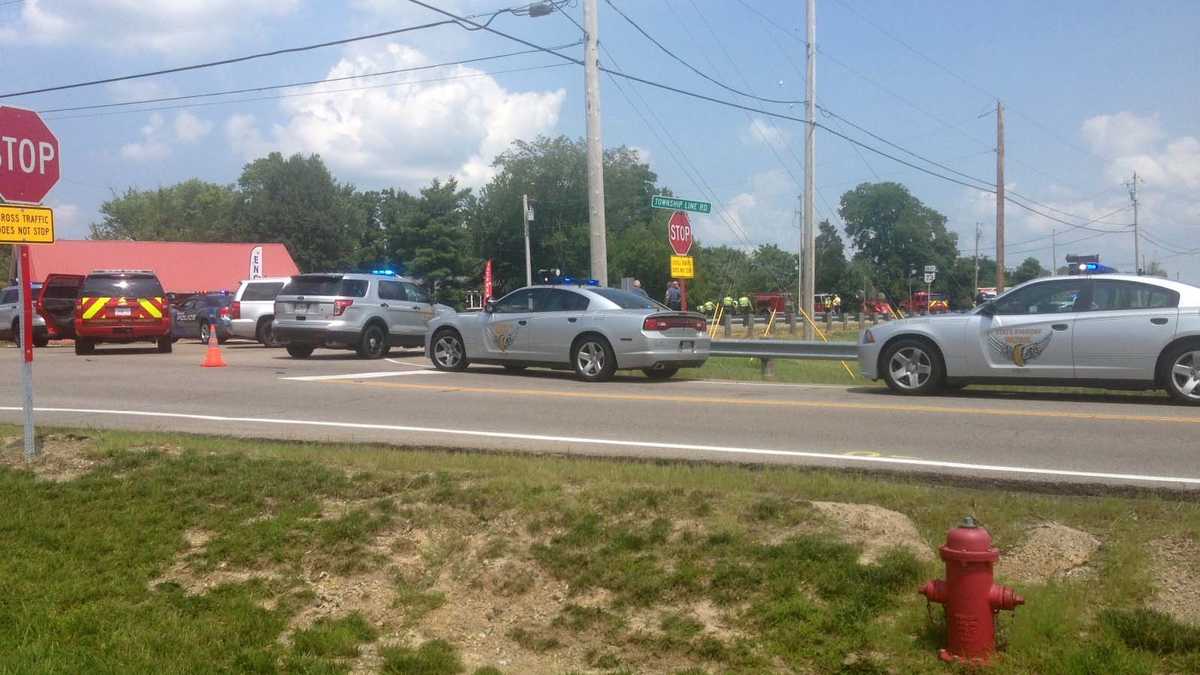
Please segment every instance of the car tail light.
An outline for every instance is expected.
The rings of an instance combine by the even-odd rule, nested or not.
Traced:
[[[643,323],[643,330],[648,331],[664,331],[673,328],[690,328],[700,332],[705,332],[707,329],[707,323],[705,319],[685,316],[676,316],[658,317],[652,316],[646,318]]]
[[[240,319],[240,301],[235,301],[231,302],[228,308],[228,314],[229,318],[234,319]]]
[[[353,304],[353,300],[347,299],[340,299],[334,301],[334,316],[342,316],[346,309]]]

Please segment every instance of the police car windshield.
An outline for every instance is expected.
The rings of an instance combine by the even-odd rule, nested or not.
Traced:
[[[87,277],[80,292],[82,297],[131,297],[146,298],[164,296],[163,290],[160,283],[154,276],[92,275]]]
[[[663,305],[656,302],[647,297],[617,289],[589,287],[588,290],[599,295],[616,304],[622,309],[644,309],[657,310],[668,309]]]

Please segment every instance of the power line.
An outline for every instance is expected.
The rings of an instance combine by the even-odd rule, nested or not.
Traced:
[[[994,194],[997,190],[986,181],[964,174],[972,183],[940,173],[901,158],[858,140],[820,122],[813,121],[813,126],[874,153],[929,175],[966,187]],[[774,112],[719,99],[657,82],[609,68],[600,65],[600,70],[625,79],[722,105],[807,124],[805,120],[789,115]],[[583,65],[583,61],[554,50],[492,28],[472,23],[494,34],[555,56],[578,65]],[[1005,200],[1027,211],[1075,229],[1098,230],[1078,225],[1038,210],[1007,195]],[[468,21],[463,18],[419,0],[408,0],[413,3],[452,18],[457,21]],[[885,140],[890,145],[935,166],[942,166],[937,162]],[[821,109],[830,113],[825,107]]]
[[[795,105],[804,104],[803,100],[786,100],[766,98],[733,87],[703,72],[678,55],[652,36],[635,21],[618,7],[610,0],[604,1],[636,30],[660,50],[685,67],[706,80],[728,91],[745,97],[764,102],[778,104]]]
[[[448,62],[403,68],[339,77],[228,90],[218,91],[99,104],[45,109],[38,110],[39,114],[47,114],[104,109],[128,106],[178,101],[248,93],[252,93],[296,87],[307,86],[405,73],[506,58],[514,56],[539,53],[539,50],[522,50],[507,53]],[[554,48],[563,49],[580,45],[581,41]]]
[[[93,86],[97,85],[202,69],[237,63],[274,56],[304,52],[326,47],[336,46],[457,23],[451,19],[435,22],[337,40],[295,47],[286,48],[184,66],[113,77],[0,94],[0,99]]]
[[[494,71],[484,71],[460,75],[362,86],[328,90],[310,91],[268,96],[188,103],[175,105],[119,110],[76,115],[68,115],[47,118],[48,121],[92,118],[115,115],[155,112],[272,100],[328,95],[382,88],[387,88],[486,77],[502,74],[566,67],[571,64],[554,63],[543,65]]]
[[[1084,224],[1089,224],[1095,222],[1100,222],[1104,219],[1125,211],[1129,211],[1131,207],[1125,206],[1097,218],[1091,220]],[[1052,238],[1054,235],[1045,235],[1034,238],[1017,242],[1013,242],[1006,244],[1009,246],[1019,246],[1034,242]],[[1114,234],[1128,231],[1124,229],[1119,230],[1105,231],[1097,231],[1101,234]]]

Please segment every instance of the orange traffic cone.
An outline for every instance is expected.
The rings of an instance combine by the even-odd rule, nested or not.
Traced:
[[[219,367],[226,367],[227,364],[223,361],[217,335],[217,329],[215,323],[210,323],[210,333],[207,352],[204,360],[202,366],[206,368]]]

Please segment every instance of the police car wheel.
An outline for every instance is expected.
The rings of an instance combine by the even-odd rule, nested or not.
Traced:
[[[616,360],[612,348],[603,337],[589,335],[578,339],[572,351],[572,363],[577,376],[586,381],[599,382],[609,380],[616,371]]]
[[[648,368],[643,370],[643,372],[647,378],[654,380],[666,380],[672,377],[678,372],[679,368],[662,368],[658,369]]]
[[[156,344],[158,353],[172,353],[173,349],[173,339],[169,336],[157,338]]]
[[[293,343],[287,345],[286,349],[289,356],[299,359],[306,359],[314,352],[314,345]]]
[[[1200,344],[1194,343],[1182,344],[1171,350],[1162,361],[1165,371],[1162,378],[1169,394],[1176,402],[1200,407]]]
[[[908,395],[927,395],[939,392],[943,388],[945,377],[945,369],[940,356],[928,342],[916,339],[901,339],[888,347],[881,362],[883,378],[890,389],[895,392]]]
[[[210,338],[210,325],[206,322],[200,322],[199,329],[199,340],[203,343],[207,343]]]
[[[356,350],[359,357],[366,359],[379,359],[384,357],[387,352],[387,337],[385,332],[380,326],[372,324],[367,326],[363,331],[360,337],[360,341]]]
[[[436,369],[444,371],[461,371],[466,369],[469,364],[466,357],[465,348],[460,336],[452,330],[442,330],[435,334],[431,342],[431,359]]]

